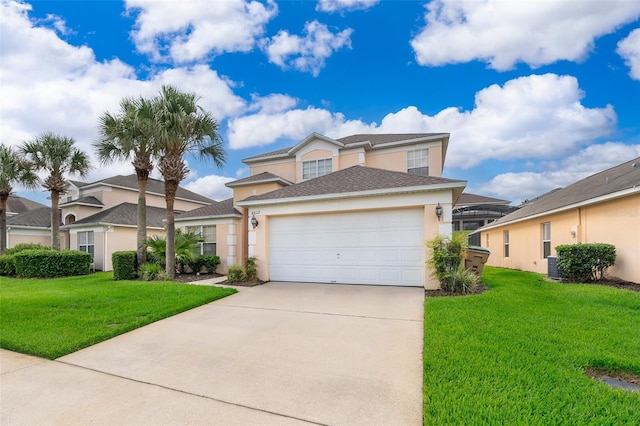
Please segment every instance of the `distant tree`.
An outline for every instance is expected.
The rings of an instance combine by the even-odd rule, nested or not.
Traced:
[[[37,189],[38,177],[31,169],[22,156],[10,146],[0,145],[0,255],[5,254],[7,243],[7,201],[13,190],[13,185],[21,185],[28,189]]]
[[[149,177],[154,167],[153,162],[158,153],[158,146],[154,138],[155,134],[152,102],[141,97],[137,99],[123,98],[120,104],[120,110],[116,115],[106,112],[99,118],[99,140],[93,145],[101,163],[106,165],[116,161],[131,161],[137,176],[138,186],[137,227],[137,259],[139,266],[146,262],[145,242],[147,238],[146,213],[146,190]]]
[[[177,190],[181,181],[187,177],[189,170],[183,158],[185,154],[194,154],[202,158],[212,159],[218,168],[222,166],[226,160],[226,153],[223,148],[218,131],[218,124],[211,114],[198,106],[199,97],[195,93],[183,92],[173,86],[165,85],[161,90],[159,97],[155,99],[155,120],[158,125],[156,139],[161,151],[159,165],[159,169],[164,179],[167,212],[166,229],[167,261],[166,268],[167,276],[175,278],[175,222],[174,205]]]
[[[47,132],[21,145],[20,150],[32,167],[33,172],[42,171],[48,173],[41,185],[51,193],[51,247],[56,250],[60,250],[60,239],[59,230],[61,221],[59,207],[60,194],[64,193],[68,182],[66,178],[68,174],[84,177],[91,168],[88,155],[75,147],[75,140],[70,137],[62,136]]]

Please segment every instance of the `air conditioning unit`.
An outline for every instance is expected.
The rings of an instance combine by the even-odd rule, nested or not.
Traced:
[[[562,277],[558,268],[557,260],[557,256],[549,256],[547,257],[548,265],[548,277],[554,279],[558,280],[562,279]]]

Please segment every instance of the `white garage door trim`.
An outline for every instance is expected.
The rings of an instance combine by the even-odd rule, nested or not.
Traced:
[[[361,212],[335,213],[274,217],[270,217],[270,280],[275,281],[287,281],[408,286],[424,286],[424,254],[423,209],[405,209],[400,210],[380,210]]]

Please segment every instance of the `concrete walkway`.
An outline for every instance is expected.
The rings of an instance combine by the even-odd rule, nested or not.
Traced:
[[[0,350],[0,424],[136,424],[271,424],[418,425],[422,423],[422,391],[423,289],[415,288],[279,283],[269,283],[262,286],[249,288],[229,297],[155,323],[53,361]]]

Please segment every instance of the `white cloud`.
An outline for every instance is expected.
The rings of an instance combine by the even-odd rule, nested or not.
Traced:
[[[357,133],[447,132],[452,134],[447,156],[447,167],[470,168],[490,159],[536,158],[540,159],[553,158],[570,151],[579,145],[609,134],[615,126],[616,114],[611,106],[600,108],[586,108],[580,102],[584,95],[574,77],[545,74],[518,78],[507,82],[503,86],[493,85],[476,93],[474,110],[462,111],[454,107],[446,108],[433,116],[425,115],[413,105],[386,115],[379,124],[346,119],[342,114],[316,108],[294,109],[278,113],[248,115],[230,120],[228,139],[233,149],[267,145],[281,138],[300,140],[314,131],[332,137],[339,137]]]
[[[316,11],[328,12],[345,11],[362,10],[370,8],[376,5],[381,0],[318,0],[316,7]]]
[[[224,185],[227,183],[236,180],[235,178],[213,175],[209,175],[194,180],[182,186],[187,189],[196,193],[218,201],[221,201],[232,197],[233,191]]]
[[[631,68],[629,74],[633,80],[640,80],[640,28],[634,30],[624,39],[619,42],[616,52],[624,59],[626,64]]]
[[[282,94],[272,94],[262,97],[252,94],[252,103],[248,110],[253,111],[258,110],[263,113],[279,113],[290,109],[296,106],[298,102],[298,100],[288,95]]]
[[[487,62],[492,69],[507,70],[513,68],[516,63],[523,62],[535,68],[561,60],[583,61],[592,49],[596,38],[614,31],[620,26],[640,17],[640,2],[634,1],[531,1],[527,2],[494,0],[480,1],[448,0],[434,0],[426,5],[427,12],[425,16],[426,26],[411,42],[417,60],[421,65],[436,66],[453,63],[461,63],[476,60]]]
[[[602,144],[592,145],[558,162],[543,162],[538,166],[543,171],[505,173],[496,176],[489,181],[467,190],[510,200],[516,205],[527,199],[534,198],[553,189],[568,186],[584,178],[640,156],[640,145],[628,145],[618,142],[609,142]]]
[[[266,25],[278,12],[277,5],[271,0],[265,2],[237,0],[214,1],[202,0],[191,0],[187,2],[132,0],[126,0],[126,7],[129,12],[137,12],[136,25],[137,29],[131,33],[138,50],[142,53],[149,54],[153,60],[158,61],[169,59],[177,63],[184,63],[227,52],[246,52],[253,49],[258,38],[262,37]]]
[[[2,95],[0,99],[0,138],[3,143],[14,145],[48,131],[76,138],[78,147],[92,154],[91,144],[97,136],[98,117],[106,111],[118,111],[120,98],[127,96],[154,96],[164,83],[172,83],[201,95],[200,105],[211,112],[217,120],[221,120],[244,110],[246,102],[234,94],[232,83],[204,65],[166,70],[151,76],[149,80],[139,80],[133,68],[117,59],[97,63],[93,50],[85,46],[73,46],[60,39],[54,29],[41,27],[29,18],[30,5],[10,1],[0,3],[0,30],[2,34],[0,41],[0,73],[2,77]],[[94,169],[89,178],[99,178],[118,173],[129,174],[131,169],[130,164],[126,164]]]
[[[287,31],[281,30],[272,38],[264,41],[264,48],[270,62],[284,69],[291,68],[305,72],[309,72],[316,77],[324,66],[326,60],[334,52],[344,47],[351,48],[351,42],[350,37],[353,30],[349,28],[334,34],[325,25],[315,20],[305,24],[303,37],[292,35]]]

